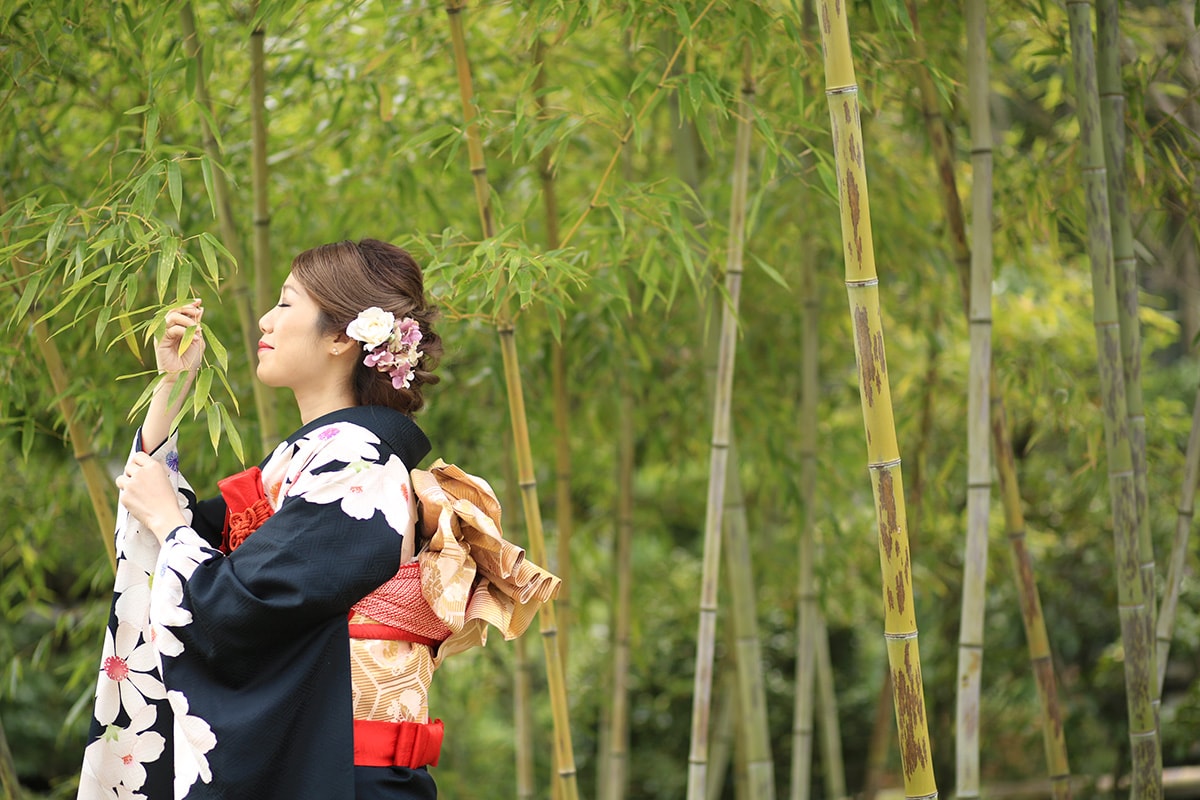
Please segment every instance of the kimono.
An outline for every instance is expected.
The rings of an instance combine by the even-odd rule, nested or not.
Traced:
[[[355,766],[349,621],[353,607],[415,558],[417,509],[409,472],[431,449],[427,438],[407,416],[382,407],[352,407],[313,420],[292,434],[260,465],[262,492],[270,506],[268,518],[231,553],[222,543],[227,509],[222,497],[200,502],[180,472],[175,434],[150,455],[168,468],[187,524],[173,530],[162,545],[121,506],[116,534],[117,565],[113,603],[99,671],[94,718],[79,785],[79,800],[202,800],[206,798],[348,798],[367,796],[433,796],[432,780],[424,770]],[[364,777],[374,770],[384,784],[421,783],[414,795],[364,790]],[[409,715],[422,723],[428,701]]]

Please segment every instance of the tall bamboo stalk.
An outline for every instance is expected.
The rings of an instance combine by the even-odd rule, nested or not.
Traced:
[[[1176,526],[1163,600],[1157,622],[1157,695],[1161,697],[1166,671],[1181,584],[1184,576],[1190,531],[1194,513],[1194,499],[1200,474],[1200,391],[1198,391],[1194,408],[1191,428],[1186,449],[1182,483],[1177,511]]]
[[[513,318],[505,303],[497,316],[496,325],[502,356],[522,501],[529,538],[529,555],[538,564],[546,564],[546,550],[525,407]],[[449,0],[446,5],[465,127],[471,171],[483,236],[489,238],[495,235],[486,165],[473,97],[472,78],[467,54],[462,13],[465,7],[465,0]],[[564,800],[578,800],[578,790],[569,719],[569,709],[564,672],[557,640],[557,622],[554,603],[550,600],[539,611],[539,618],[553,718],[555,757]],[[497,291],[505,292],[507,287],[499,286]]]
[[[555,445],[555,506],[557,537],[557,573],[561,580],[557,601],[560,613],[559,645],[564,671],[569,666],[569,639],[571,623],[571,563],[570,550],[573,531],[572,466],[570,439],[570,403],[566,351],[562,337],[551,342],[551,359]],[[559,214],[555,173],[550,147],[540,153],[538,166],[545,212],[547,249],[559,249]],[[540,36],[534,45],[534,67],[536,71],[534,82],[535,101],[539,119],[546,117],[545,94],[545,46]],[[560,336],[565,336],[565,316],[560,315]]]
[[[1092,267],[1093,311],[1108,464],[1115,547],[1116,571],[1132,761],[1132,797],[1156,800],[1162,796],[1162,761],[1155,709],[1157,674],[1150,608],[1143,595],[1137,521],[1137,502],[1127,414],[1109,212],[1104,146],[1092,34],[1090,0],[1067,0],[1081,142],[1083,183],[1086,199],[1089,256]]]
[[[514,643],[514,680],[513,701],[514,723],[514,757],[516,777],[516,793],[518,800],[531,800],[535,795],[532,696],[532,663],[529,658],[525,637],[520,637]],[[503,470],[505,482],[504,506],[510,509],[509,525],[518,528],[521,524],[520,507],[520,491],[515,462],[512,458],[504,458]],[[505,452],[511,453],[513,449],[510,436],[505,435]]]
[[[192,2],[186,2],[180,8],[180,20],[185,54],[195,62],[195,99],[205,113],[200,114],[204,149],[212,164],[212,184],[213,198],[223,243],[235,260],[236,266],[227,279],[230,296],[237,311],[242,334],[241,338],[248,365],[252,369],[256,362],[256,345],[258,338],[257,319],[253,311],[249,285],[244,274],[247,266],[233,214],[231,195],[223,169],[224,159],[209,120],[213,118],[213,110],[207,87],[201,47],[197,34]],[[270,402],[267,388],[259,380],[251,381],[260,430],[260,441],[263,452],[269,452],[276,442],[266,432],[276,430],[275,406]]]
[[[924,798],[937,796],[926,717],[905,514],[901,464],[894,425],[875,266],[857,87],[851,53],[845,3],[818,0],[826,82],[839,191],[846,285],[849,302],[870,472],[877,515],[885,617],[885,638],[893,680],[900,749],[906,797]]]
[[[817,484],[817,397],[819,389],[819,305],[814,258],[802,257],[800,286],[804,312],[801,323],[801,388],[799,422],[800,490],[803,513],[798,545],[798,577],[796,659],[794,690],[792,755],[789,797],[793,800],[808,800],[811,788],[813,725],[814,713],[815,628],[819,609],[814,567]]]
[[[1070,772],[1057,684],[1046,626],[1032,562],[1026,543],[1026,525],[1002,386],[997,379],[994,363],[990,367],[989,383],[992,448],[1004,513],[1006,536],[1009,542],[1013,577],[1016,584],[1027,644],[1040,702],[1044,749],[1054,800],[1067,800],[1071,797]],[[908,10],[914,33],[914,50],[922,66],[917,73],[924,115],[937,167],[944,210],[947,219],[955,262],[959,268],[964,310],[969,316],[970,254],[962,209],[955,178],[954,159],[942,115],[938,110],[938,98],[927,67],[928,56],[920,30],[915,3],[908,2]]]
[[[1119,17],[1117,0],[1096,0],[1097,26],[1096,55],[1112,241],[1112,252],[1116,283],[1122,364],[1125,384],[1126,405],[1138,518],[1138,542],[1143,596],[1149,611],[1149,624],[1153,630],[1156,614],[1155,560],[1148,507],[1146,447],[1146,425],[1141,376],[1141,342],[1139,312],[1139,288],[1125,167],[1125,116],[1126,100],[1121,78],[1119,36]]]
[[[972,241],[970,265],[969,322],[970,345],[967,424],[968,450],[967,523],[960,622],[956,718],[956,797],[971,798],[980,796],[980,752],[981,694],[991,481],[991,462],[989,446],[989,417],[992,311],[992,140],[989,107],[990,95],[985,0],[967,0],[966,8],[969,117],[972,143]]]
[[[706,800],[721,800],[724,794],[725,779],[733,759],[734,741],[736,737],[738,694],[736,684],[736,670],[725,669],[721,675],[717,700],[718,704],[712,722],[713,733],[710,745],[710,763],[708,773]]]
[[[743,268],[742,262],[745,237],[746,191],[748,186],[751,105],[754,93],[749,42],[745,42],[743,53],[743,84],[732,180],[729,243],[724,284],[727,298],[722,310],[720,341],[718,346],[710,456],[709,482],[705,521],[701,595],[700,599],[688,777],[687,800],[704,800],[715,640],[721,540],[730,444],[733,373],[736,350],[737,314]]]
[[[0,721],[0,789],[3,793],[3,800],[21,800],[23,793],[5,733],[2,721]]]
[[[738,682],[738,710],[743,722],[743,741],[748,782],[747,797],[772,800],[775,796],[774,767],[772,758],[760,640],[758,634],[753,572],[749,530],[743,491],[739,473],[736,446],[731,446],[731,467],[727,473],[727,497],[724,514],[724,524],[729,566],[727,577],[730,589],[735,646],[734,650]]]
[[[821,746],[826,797],[836,800],[848,797],[834,682],[834,672],[831,660],[828,633],[823,614],[816,616],[815,639],[816,684],[820,723]]]
[[[633,563],[632,559],[634,470],[635,410],[632,391],[626,371],[621,369],[617,453],[617,504],[614,570],[616,577],[612,670],[610,727],[609,731],[607,800],[623,800],[626,794],[628,776],[630,728],[629,711],[629,673],[631,648]]]
[[[77,405],[69,390],[69,377],[55,339],[51,335],[48,325],[39,319],[40,315],[35,305],[28,313],[32,321],[33,336],[51,382],[59,409],[63,416],[74,457],[82,472],[102,540],[111,566],[115,572],[116,562],[114,533],[115,527],[113,484],[100,462],[93,442],[87,430],[78,420]],[[19,282],[12,287],[18,295],[29,276],[22,262],[17,256],[8,259]],[[8,203],[0,186],[0,214],[8,211]],[[5,244],[9,244],[9,232],[5,229],[1,234]]]

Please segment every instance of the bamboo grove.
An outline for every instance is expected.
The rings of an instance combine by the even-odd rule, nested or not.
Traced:
[[[0,485],[0,667],[0,785],[5,797],[73,797],[111,581],[114,475],[152,383],[151,339],[167,307],[197,295],[206,303],[206,361],[178,423],[195,482],[204,487],[254,461],[296,422],[291,406],[252,378],[257,321],[296,252],[320,242],[374,235],[408,247],[425,267],[449,350],[421,421],[440,455],[490,479],[505,502],[505,532],[565,579],[562,594],[539,616],[540,641],[499,642],[442,666],[431,700],[448,733],[436,779],[447,798],[573,798],[984,797],[1013,784],[1031,796],[1163,796],[1200,757],[1200,592],[1194,511],[1200,464],[1200,50],[1194,4],[915,2],[465,2],[129,0],[0,0],[1,162],[1,440],[14,477]]]

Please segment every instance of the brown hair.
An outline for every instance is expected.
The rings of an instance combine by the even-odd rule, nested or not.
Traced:
[[[320,312],[318,323],[322,334],[341,332],[363,311],[374,306],[394,314],[397,319],[410,317],[418,322],[422,337],[419,347],[422,355],[414,371],[410,388],[395,389],[388,375],[365,365],[359,357],[351,377],[354,397],[358,404],[387,406],[410,416],[422,408],[424,401],[420,387],[440,380],[433,372],[443,352],[440,336],[431,327],[439,312],[425,294],[421,268],[407,251],[389,243],[372,239],[363,239],[357,243],[346,241],[318,246],[297,255],[292,264],[292,274],[313,298]]]

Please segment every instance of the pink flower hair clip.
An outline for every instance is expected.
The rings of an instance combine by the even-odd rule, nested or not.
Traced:
[[[397,320],[393,314],[375,306],[362,311],[346,328],[346,335],[363,343],[363,349],[368,352],[362,361],[365,365],[387,374],[391,377],[393,387],[398,390],[410,388],[416,366],[423,353],[417,348],[422,338],[418,322],[410,317]]]

